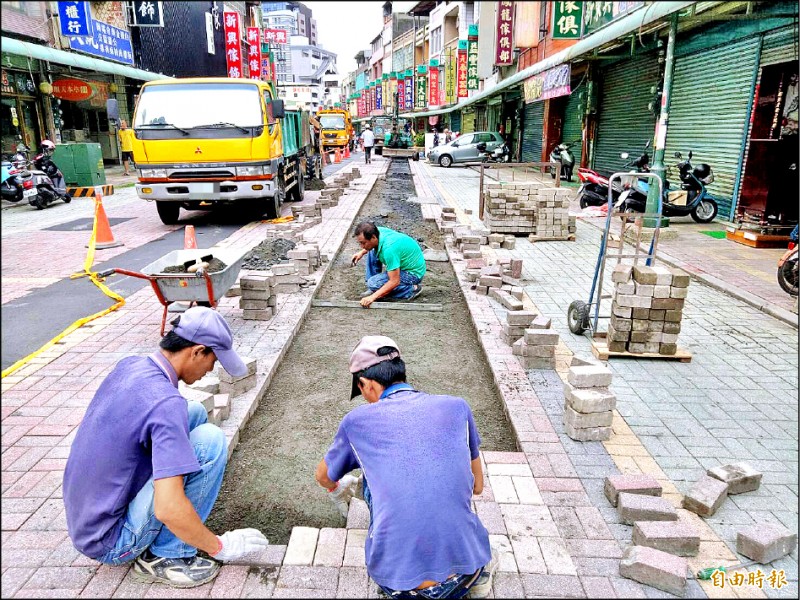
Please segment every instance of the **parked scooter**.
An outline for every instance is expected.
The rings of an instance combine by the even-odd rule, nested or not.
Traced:
[[[14,202],[18,202],[23,199],[37,194],[33,183],[33,176],[25,167],[25,163],[13,162],[3,159],[2,164],[2,174],[0,182],[0,191],[2,199]]]
[[[476,148],[480,154],[480,158],[482,162],[509,162],[511,158],[510,150],[505,142],[499,145],[493,150],[490,152],[487,151],[487,147],[485,142],[481,142],[477,144]]]
[[[582,183],[578,191],[578,197],[581,210],[591,206],[605,206],[608,201],[608,178],[601,175],[592,169],[584,168],[578,168],[578,178]],[[634,168],[636,172],[649,172],[649,155],[647,151],[650,145],[650,139],[645,144],[642,154],[634,160],[629,161],[624,165],[623,169]],[[630,187],[634,179],[627,178],[615,182],[613,186],[612,195],[613,202],[616,203],[620,195],[626,187]],[[624,160],[630,156],[626,151],[619,155]]]
[[[581,142],[581,140],[577,140],[570,143],[563,142],[555,147],[550,154],[550,163],[561,162],[561,170],[560,175],[561,179],[570,182],[572,181],[572,176],[575,163],[575,158],[571,150],[573,146]],[[553,179],[556,179],[556,168],[553,164],[550,168],[550,172]]]
[[[791,241],[787,251],[778,261],[777,279],[779,284],[784,291],[791,295],[798,296],[798,226],[795,227],[790,236]]]
[[[65,181],[63,175],[51,158],[52,154],[55,150],[55,144],[49,140],[43,140],[41,147],[41,152],[35,157],[34,162],[35,169],[31,171],[37,194],[29,198],[29,203],[40,211],[59,198],[66,203],[71,202],[71,196],[67,193]]]
[[[707,191],[705,185],[714,182],[714,176],[710,165],[702,163],[695,166],[691,165],[692,151],[689,151],[688,158],[677,164],[681,185],[679,190],[670,189],[670,182],[665,179],[662,194],[662,215],[668,217],[691,216],[697,223],[709,223],[715,218],[718,212],[718,203]],[[639,180],[631,188],[623,191],[614,207],[627,212],[645,212],[649,185],[646,181]],[[675,152],[675,158],[682,159],[681,152]]]

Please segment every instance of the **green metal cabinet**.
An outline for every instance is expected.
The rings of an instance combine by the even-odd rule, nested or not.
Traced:
[[[53,159],[64,175],[67,185],[71,186],[88,187],[106,184],[106,180],[101,147],[99,143],[71,143],[57,145]]]

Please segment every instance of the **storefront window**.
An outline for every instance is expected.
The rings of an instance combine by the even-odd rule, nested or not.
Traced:
[[[15,151],[16,145],[22,141],[19,131],[19,127],[13,124],[14,114],[16,114],[16,99],[3,97],[0,112],[0,121],[2,136],[2,154],[10,154]]]

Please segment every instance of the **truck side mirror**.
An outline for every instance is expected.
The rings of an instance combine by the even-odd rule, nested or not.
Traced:
[[[276,119],[281,119],[285,117],[285,112],[284,101],[280,99],[273,99],[271,103],[273,117]]]
[[[115,123],[119,121],[119,114],[118,103],[117,99],[111,98],[106,100],[106,110],[109,120]]]

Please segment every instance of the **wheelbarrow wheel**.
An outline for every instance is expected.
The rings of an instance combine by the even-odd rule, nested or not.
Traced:
[[[571,332],[578,335],[582,334],[590,327],[589,314],[589,305],[582,301],[576,300],[570,304],[567,315],[568,319],[568,326]]]

